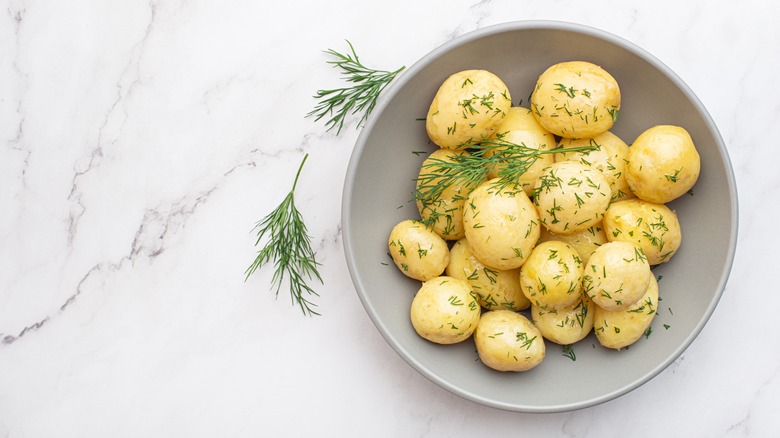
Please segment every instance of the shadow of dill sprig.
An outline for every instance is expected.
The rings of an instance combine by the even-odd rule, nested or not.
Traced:
[[[297,171],[292,188],[279,206],[256,224],[252,231],[258,230],[255,246],[259,245],[266,236],[268,240],[258,253],[255,259],[245,272],[245,282],[259,268],[272,260],[275,268],[271,283],[271,289],[276,288],[276,298],[285,279],[290,286],[291,300],[293,305],[297,304],[305,315],[320,315],[313,308],[315,304],[307,298],[313,295],[320,296],[306,282],[315,279],[322,283],[322,279],[317,269],[320,264],[315,259],[316,255],[311,246],[311,241],[304,221],[294,202],[294,194],[300,174],[308,155],[306,153]]]
[[[326,116],[332,116],[326,123],[328,132],[335,127],[338,135],[343,127],[345,119],[348,114],[363,113],[357,126],[361,125],[373,110],[380,94],[391,81],[395,78],[397,74],[404,70],[405,66],[393,71],[376,70],[365,66],[361,63],[351,42],[347,40],[351,53],[343,54],[331,49],[324,52],[337,58],[327,63],[341,69],[344,74],[343,79],[352,85],[347,87],[325,90],[318,90],[314,97],[321,100],[306,117],[316,116],[315,122]]]

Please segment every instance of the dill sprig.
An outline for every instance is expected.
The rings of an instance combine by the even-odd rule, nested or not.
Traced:
[[[576,355],[575,353],[572,345],[563,345],[562,348],[562,355],[567,357],[573,361],[576,361]]]
[[[415,199],[420,201],[424,205],[434,204],[448,187],[455,185],[465,186],[472,189],[482,182],[496,166],[501,165],[497,173],[498,180],[494,183],[500,192],[508,187],[516,188],[520,177],[543,155],[558,153],[579,152],[597,150],[595,145],[567,148],[537,149],[529,147],[523,143],[517,144],[500,138],[483,141],[469,149],[470,153],[453,155],[449,161],[430,157],[417,179],[417,187],[415,193]]]
[[[271,288],[276,287],[275,293],[277,297],[282,284],[286,279],[290,286],[291,300],[294,306],[297,303],[304,315],[320,315],[312,309],[317,305],[307,299],[310,295],[320,296],[307,284],[307,280],[317,279],[322,284],[322,279],[317,269],[318,263],[315,259],[315,253],[312,248],[306,225],[294,202],[294,193],[300,174],[308,155],[306,153],[299,167],[291,190],[279,206],[264,218],[256,223],[252,231],[258,230],[255,247],[267,236],[267,241],[258,253],[257,257],[245,272],[245,281],[258,269],[272,260],[275,268],[271,283]]]
[[[324,52],[337,58],[327,62],[341,69],[344,74],[343,79],[353,85],[341,88],[325,90],[318,90],[314,97],[321,100],[307,116],[316,116],[315,121],[318,121],[327,115],[331,117],[326,124],[328,131],[337,126],[337,135],[341,131],[347,114],[363,113],[357,126],[361,125],[373,110],[380,94],[385,88],[405,66],[393,71],[376,70],[365,66],[361,63],[350,40],[346,40],[352,53],[343,54],[331,49]]]

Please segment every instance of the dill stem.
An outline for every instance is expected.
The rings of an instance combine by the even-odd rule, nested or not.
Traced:
[[[309,155],[310,154],[306,153],[301,163],[300,164],[295,177],[291,191],[294,194],[300,174]]]

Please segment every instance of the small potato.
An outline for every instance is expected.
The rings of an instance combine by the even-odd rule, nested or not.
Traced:
[[[628,186],[626,166],[629,148],[620,138],[609,131],[607,131],[592,138],[574,139],[562,139],[557,147],[566,149],[591,146],[598,148],[592,151],[571,152],[557,153],[554,161],[577,161],[597,169],[602,172],[610,186],[612,193],[612,202],[624,199],[629,199],[635,197]]]
[[[599,246],[609,242],[600,221],[598,224],[583,230],[568,234],[557,234],[550,231],[545,227],[541,227],[540,238],[540,242],[553,241],[560,241],[567,244],[576,250],[585,267],[591,255]]]
[[[531,108],[540,125],[553,134],[566,138],[589,138],[611,129],[618,116],[621,103],[621,95],[617,81],[606,71],[600,67],[589,62],[573,61],[553,65],[540,75],[531,97]]]
[[[632,242],[641,248],[648,259],[649,265],[656,265],[669,261],[681,246],[682,240],[680,224],[674,211],[662,204],[655,204],[639,199],[630,199],[612,204],[607,211],[603,223],[607,238],[611,241],[621,241]]]
[[[416,203],[424,223],[431,225],[434,232],[446,240],[458,240],[465,236],[462,219],[463,205],[470,191],[478,185],[481,181],[471,184],[457,183],[449,186],[434,200],[424,202],[418,197]],[[439,149],[427,157],[421,167],[417,182],[417,192],[422,192],[431,187],[442,183],[440,174],[437,170],[442,162],[454,162],[458,156],[469,154],[464,151],[453,151],[446,149]]]
[[[403,274],[411,278],[422,281],[426,281],[442,274],[449,262],[450,257],[448,245],[443,239],[431,231],[421,222],[414,220],[405,220],[396,225],[391,232],[388,241],[389,252],[396,265]]]
[[[461,280],[445,276],[440,276],[424,282],[412,301],[410,313],[412,325],[417,333],[423,338],[429,341],[440,344],[454,344],[469,338],[476,328],[480,317],[480,309],[467,283]]]
[[[523,190],[507,188],[500,189],[494,184],[496,179],[487,181],[472,191],[464,207],[463,218],[466,237],[472,253],[480,262],[489,267],[502,270],[519,268],[530,254],[539,237],[539,218],[533,205]]]
[[[535,247],[526,261],[520,269],[520,284],[523,292],[532,304],[545,309],[557,309],[571,305],[582,295],[583,266],[582,260],[574,249],[567,244],[559,241],[548,241],[539,244]]]
[[[637,302],[645,293],[653,275],[646,257],[640,248],[629,242],[616,241],[607,243],[598,248],[589,259],[588,265],[585,269],[583,284],[585,292],[597,306],[607,310],[620,310],[625,309]]]
[[[521,290],[519,278],[519,269],[503,270],[493,269],[484,265],[473,256],[466,239],[461,239],[453,245],[450,251],[450,261],[445,271],[448,276],[467,281],[477,298],[479,304],[488,310],[503,309],[518,311],[527,309],[531,304]]]
[[[596,307],[594,318],[594,331],[600,344],[605,347],[615,349],[620,349],[635,343],[646,332],[657,312],[659,289],[655,277],[651,275],[651,281],[644,296],[629,308],[623,310],[611,311]]]
[[[519,372],[528,370],[539,364],[544,358],[546,350],[543,338],[537,328],[523,315],[507,310],[495,310],[484,313],[480,319],[474,334],[475,342],[479,357],[483,363],[494,370]]]
[[[555,148],[556,142],[555,137],[541,127],[531,113],[529,109],[520,107],[512,107],[508,112],[503,122],[497,127],[496,133],[488,140],[494,142],[508,142],[538,150],[549,150]],[[523,189],[528,196],[532,195],[534,182],[543,169],[554,162],[554,154],[542,154],[533,163],[519,178],[517,182]],[[497,178],[506,166],[505,164],[499,164],[489,172],[489,178]],[[495,155],[487,152],[486,156]]]
[[[641,199],[658,204],[665,204],[681,196],[690,190],[696,182],[700,173],[700,157],[688,132],[679,126],[660,125],[651,128],[640,134],[629,149],[627,171],[627,181],[632,191]]]
[[[597,170],[578,162],[568,161],[555,163],[545,168],[536,181],[534,189],[534,203],[542,224],[551,231],[558,234],[569,234],[589,228],[600,222],[609,205],[611,197],[611,190],[608,183],[602,173]]]
[[[511,98],[507,87],[501,79],[491,72],[483,70],[466,70],[454,74],[445,80],[437,92],[430,106],[426,120],[426,130],[432,142],[442,148],[458,150],[477,143],[493,134],[506,115],[511,105]]]
[[[559,309],[544,309],[534,305],[531,306],[531,316],[533,322],[545,339],[560,345],[571,345],[585,338],[593,328],[594,322],[594,314],[596,307],[587,295],[581,294],[579,299],[570,305]]]

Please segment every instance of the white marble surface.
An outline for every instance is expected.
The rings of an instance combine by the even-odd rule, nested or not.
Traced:
[[[526,1],[407,1],[378,3],[353,0],[308,3],[255,1],[3,0],[0,23],[0,437],[243,436],[479,436],[483,434],[584,437],[625,436],[739,437],[780,435],[780,351],[772,334],[780,299],[775,282],[777,235],[767,233],[780,211],[780,151],[768,131],[779,126],[780,4],[769,0],[628,2]],[[341,84],[320,50],[343,47],[349,37],[367,64],[384,68],[410,65],[433,48],[457,36],[488,25],[524,19],[557,19],[595,26],[637,43],[675,70],[699,96],[718,125],[731,155],[740,193],[740,238],[732,274],[721,303],[700,336],[676,362],[646,385],[614,401],[576,412],[541,415],[511,413],[476,405],[435,386],[407,365],[385,342],[364,312],[350,281],[343,254],[340,223],[341,193],[346,166],[358,133],[354,118],[339,137],[304,115],[314,106],[314,90]],[[320,317],[304,318],[282,291],[278,300],[267,290],[272,270],[263,269],[245,284],[242,273],[255,254],[250,227],[280,201],[304,152],[311,154],[298,188],[298,202],[313,235],[325,285],[318,287]],[[757,303],[767,315],[755,316]]]

